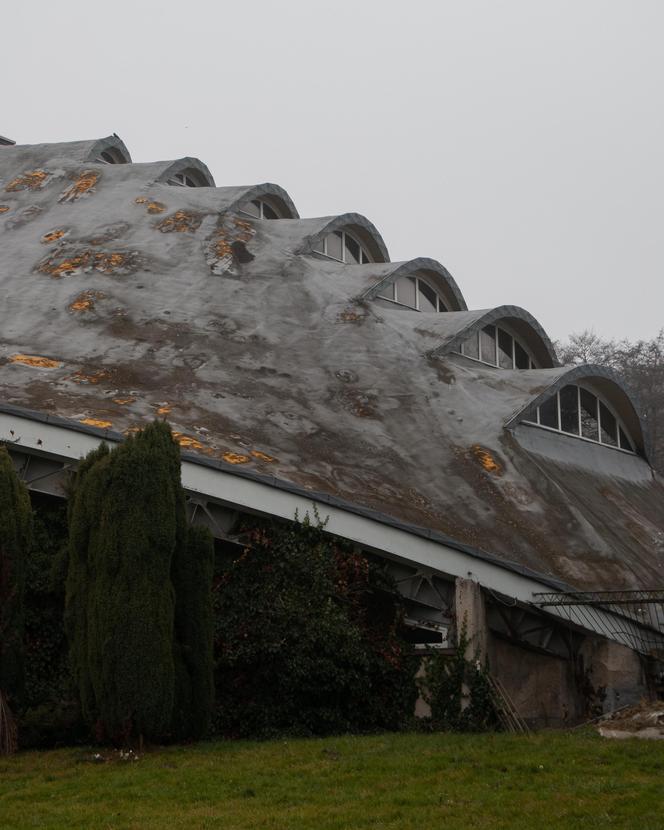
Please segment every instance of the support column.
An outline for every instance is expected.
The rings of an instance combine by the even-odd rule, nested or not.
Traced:
[[[485,604],[480,585],[474,580],[463,578],[457,578],[455,582],[455,610],[457,643],[465,624],[466,637],[468,642],[465,656],[467,660],[475,660],[478,656],[483,662],[486,658],[488,651],[488,630]]]

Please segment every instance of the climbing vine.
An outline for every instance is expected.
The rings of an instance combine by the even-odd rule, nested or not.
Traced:
[[[436,730],[470,732],[485,731],[498,728],[499,724],[487,664],[481,660],[479,655],[470,660],[466,657],[469,642],[464,624],[460,631],[457,645],[452,655],[435,652],[426,658],[420,684],[421,696],[430,705],[431,717],[426,723],[427,727]]]

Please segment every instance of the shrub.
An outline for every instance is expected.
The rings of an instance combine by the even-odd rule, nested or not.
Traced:
[[[212,584],[214,565],[214,547],[212,537],[208,529],[200,527],[189,527],[186,547],[176,549],[172,567],[172,580],[176,590],[174,655],[176,674],[175,701],[173,713],[172,736],[177,739],[197,739],[206,735],[214,702],[213,618],[212,597]]]
[[[25,601],[25,692],[19,726],[19,740],[22,747],[44,747],[70,742],[83,736],[81,715],[77,692],[70,669],[63,619],[67,557],[67,507],[64,501],[32,493],[34,534],[28,562]]]
[[[0,446],[0,689],[10,701],[18,700],[23,692],[24,680],[24,601],[27,561],[32,532],[32,512],[27,490],[16,474],[10,457],[5,447]]]
[[[245,549],[225,573],[218,575],[215,588],[217,681],[218,693],[215,727],[222,735],[265,736],[283,733],[320,734],[392,728],[411,714],[416,692],[414,680],[415,666],[407,645],[399,638],[400,606],[393,592],[378,597],[380,588],[377,570],[349,547],[325,535],[322,523],[306,519],[286,524],[259,523],[247,532]],[[382,605],[383,618],[371,612]]]

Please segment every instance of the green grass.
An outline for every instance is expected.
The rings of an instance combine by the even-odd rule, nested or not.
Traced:
[[[408,734],[265,742],[219,742],[152,750],[134,762],[121,761],[115,752],[102,752],[111,761],[91,763],[93,749],[77,748],[44,752],[28,752],[0,760],[0,828],[33,828],[219,828],[230,830],[249,828],[408,828],[426,830],[454,828],[532,830],[555,828],[633,828],[655,830],[664,829],[664,745],[658,742],[605,740],[588,731],[569,733],[539,733],[533,736],[491,735]]]

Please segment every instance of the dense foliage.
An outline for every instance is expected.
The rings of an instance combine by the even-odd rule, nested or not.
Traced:
[[[71,647],[72,668],[80,694],[85,719],[96,727],[97,737],[118,741],[134,737],[162,740],[171,734],[176,693],[187,694],[188,642],[178,643],[174,635],[177,584],[172,583],[173,558],[187,557],[187,530],[183,490],[180,484],[179,450],[166,423],[156,422],[111,451],[103,446],[90,455],[79,469],[71,496],[69,564],[66,597],[66,625]],[[196,611],[188,598],[206,590],[204,585],[193,588],[187,580],[182,603],[190,614]],[[208,593],[211,585],[209,569],[196,566],[191,572],[207,582]],[[192,549],[201,561],[205,558],[203,540],[197,535]],[[188,726],[178,717],[179,736],[187,736]],[[180,563],[175,570],[180,577],[186,569]]]
[[[172,736],[178,739],[188,738],[194,739],[203,737],[207,731],[214,703],[213,641],[214,625],[211,587],[214,569],[214,548],[212,538],[208,530],[200,527],[190,527],[186,546],[177,547],[173,558],[172,581],[176,588],[174,656],[176,675],[175,698],[172,723]]]
[[[84,735],[77,692],[70,669],[63,621],[68,538],[66,502],[32,493],[34,531],[32,544],[28,561],[25,603],[25,692],[19,727],[20,742],[22,746],[50,746],[71,742]]]
[[[218,693],[215,727],[220,734],[239,736],[291,733],[314,734],[396,728],[412,714],[416,692],[414,677],[417,661],[401,636],[401,606],[378,567],[325,534],[320,522],[305,521],[286,524],[263,523],[248,530],[244,550],[216,580],[215,595],[217,628],[215,637]]]
[[[19,699],[23,691],[24,681],[24,597],[28,555],[32,532],[32,512],[27,489],[17,476],[8,453],[4,447],[0,447],[0,692],[12,702]]]
[[[397,729],[412,722],[420,657],[405,640],[401,600],[381,563],[358,553],[351,544],[329,536],[319,519],[279,523],[246,518],[239,545],[219,544],[216,552],[208,530],[187,525],[178,449],[166,424],[156,423],[112,451],[103,444],[80,463],[66,502],[33,494],[35,532],[27,563],[25,615],[25,694],[19,718],[22,746],[68,744],[93,732],[98,739],[122,742],[142,736],[149,740],[190,740],[214,733],[226,736],[310,735]],[[435,726],[460,729],[459,722],[432,703]],[[481,678],[464,666],[462,683],[481,686]],[[440,679],[454,675],[455,663],[440,664]],[[442,700],[433,672],[429,688]]]

